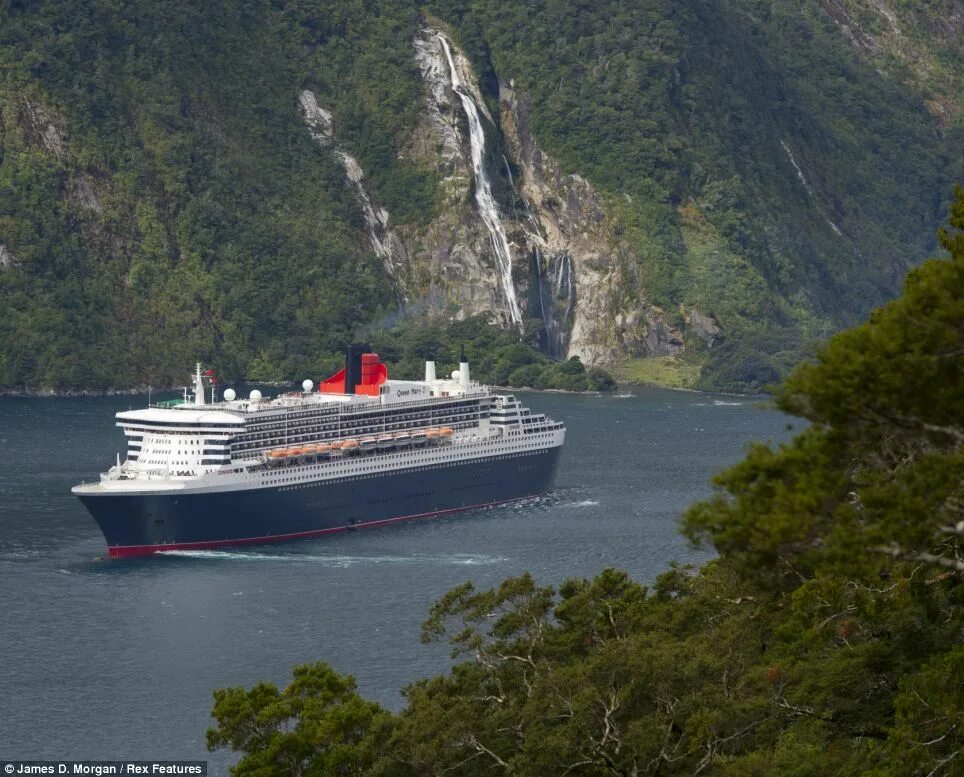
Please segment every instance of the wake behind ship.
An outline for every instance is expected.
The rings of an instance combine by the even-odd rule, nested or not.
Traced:
[[[545,493],[552,487],[565,429],[562,423],[532,412],[511,395],[496,394],[472,381],[463,351],[459,369],[448,379],[437,379],[434,361],[426,362],[424,381],[389,380],[387,368],[366,345],[349,346],[344,368],[315,389],[311,381],[304,381],[303,390],[266,400],[256,390],[243,400],[227,389],[222,401],[206,400],[206,373],[195,367],[193,401],[184,400],[116,414],[116,421],[127,437],[127,457],[100,476],[99,483],[76,485],[72,490],[94,517],[105,536],[111,557],[142,555],[165,550],[196,549],[294,539],[510,502]]]

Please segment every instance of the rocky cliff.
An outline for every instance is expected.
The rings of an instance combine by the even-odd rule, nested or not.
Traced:
[[[618,228],[597,190],[577,173],[565,174],[533,137],[527,96],[500,80],[495,117],[490,112],[471,63],[443,29],[424,24],[413,41],[413,54],[424,82],[424,99],[416,121],[399,154],[435,172],[441,182],[442,202],[434,219],[422,225],[389,229],[390,213],[373,205],[361,179],[365,176],[351,156],[337,149],[365,213],[368,241],[394,280],[402,304],[418,312],[459,318],[486,313],[505,325],[534,330],[544,351],[559,359],[579,356],[585,364],[606,364],[625,357],[678,354],[684,349],[686,329],[693,321],[696,338],[710,346],[720,330],[715,322],[695,309],[677,323],[671,322],[663,310],[649,302],[638,271],[642,260],[618,235]],[[331,113],[318,106],[316,96],[305,90],[299,99],[311,133],[324,146],[332,145]],[[501,186],[499,202],[492,194],[494,180]],[[473,139],[474,120],[479,121],[482,133]]]
[[[934,236],[954,181],[964,174],[960,0],[901,3],[884,0],[601,0],[593,4],[381,0],[320,6],[315,1],[183,3],[48,0],[0,7],[0,388],[102,388],[179,383],[184,366],[201,357],[230,374],[269,379],[307,373],[367,328],[402,319],[414,329],[480,316],[551,357],[642,370],[655,363],[707,388],[758,388],[781,375],[808,347],[895,294],[906,271],[935,250]],[[412,354],[431,349],[430,336],[411,335]]]

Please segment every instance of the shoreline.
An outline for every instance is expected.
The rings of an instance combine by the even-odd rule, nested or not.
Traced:
[[[774,395],[767,393],[744,393],[702,390],[698,389],[666,386],[654,383],[627,382],[618,384],[613,391],[577,391],[562,389],[491,385],[489,388],[501,392],[516,392],[520,391],[532,393],[563,394],[577,396],[613,396],[619,393],[636,388],[651,388],[702,395],[710,395],[750,399],[755,398],[771,399]],[[123,389],[60,389],[19,390],[0,389],[0,398],[47,398],[52,399],[75,398],[91,398],[156,394],[162,394],[181,391],[183,386],[160,387],[146,386],[137,386]],[[294,381],[286,382],[251,381],[239,381],[223,384],[228,387],[235,386],[266,386],[274,388],[286,388],[297,385]]]

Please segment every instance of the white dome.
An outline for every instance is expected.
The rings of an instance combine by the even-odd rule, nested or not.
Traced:
[[[310,393],[313,388],[313,383],[310,379],[306,379],[302,384],[303,391],[306,393]]]
[[[250,400],[255,401],[259,400],[263,397],[259,390],[255,389],[250,392],[249,397]]]
[[[234,401],[236,397],[236,393],[233,389],[229,388],[223,392],[223,397],[225,401]]]
[[[460,370],[456,370],[451,373],[451,379],[456,381],[459,380],[460,376]]]

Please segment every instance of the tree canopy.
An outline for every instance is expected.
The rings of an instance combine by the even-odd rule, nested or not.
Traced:
[[[781,377],[810,341],[854,322],[895,293],[905,271],[930,253],[949,182],[961,174],[960,59],[942,41],[943,2],[929,0],[926,14],[900,9],[906,43],[926,52],[927,70],[957,98],[946,118],[935,118],[915,80],[864,59],[831,13],[869,0],[658,0],[577,2],[484,0],[224,2],[0,1],[0,389],[89,389],[180,385],[185,367],[200,358],[228,377],[263,379],[309,374],[366,326],[398,311],[396,289],[366,236],[364,214],[334,149],[314,142],[298,109],[298,91],[309,88],[332,113],[339,146],[360,162],[374,205],[386,209],[400,234],[415,235],[445,207],[445,163],[416,162],[409,152],[427,96],[412,49],[414,36],[430,13],[470,56],[497,125],[499,79],[530,103],[533,137],[562,167],[591,181],[612,220],[624,256],[625,299],[659,305],[672,323],[683,304],[719,321],[726,337],[706,354],[694,336],[703,389],[756,389]],[[514,165],[498,126],[487,127],[488,159],[502,210],[524,216]],[[413,298],[432,297],[430,288],[412,288]]]
[[[908,275],[901,298],[876,310],[867,322],[838,335],[784,384],[777,400],[782,408],[809,421],[807,428],[782,447],[755,445],[743,461],[715,479],[716,494],[686,511],[681,528],[695,542],[712,544],[719,556],[699,569],[675,565],[648,587],[615,570],[604,570],[595,578],[542,587],[527,574],[481,592],[468,582],[438,600],[423,627],[424,639],[449,643],[455,663],[451,672],[410,685],[400,714],[371,712],[373,723],[347,740],[365,753],[334,773],[372,776],[578,775],[588,777],[643,775],[864,775],[868,777],[939,777],[960,774],[964,761],[964,195],[960,187],[940,241],[949,256],[929,261]],[[217,692],[211,746],[229,745],[245,753],[235,772],[243,775],[273,752],[276,731],[298,730],[308,721],[295,707],[273,715],[278,691],[261,686]],[[318,774],[329,755],[323,744],[296,768],[266,765],[259,775]],[[256,725],[270,730],[254,739],[232,737],[232,731]]]

